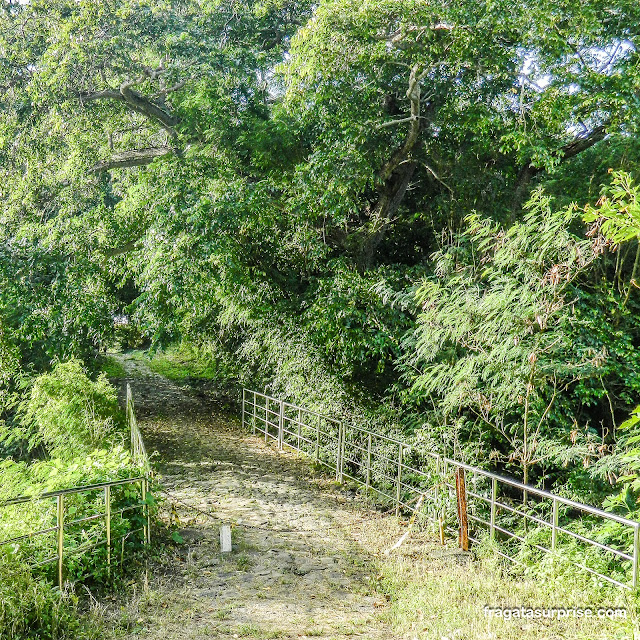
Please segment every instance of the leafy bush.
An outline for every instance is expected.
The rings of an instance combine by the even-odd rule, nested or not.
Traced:
[[[15,460],[9,458],[0,462],[0,503],[18,496],[39,496],[48,492],[139,476],[139,472],[124,445],[123,421],[117,402],[116,392],[103,374],[94,381],[88,377],[79,361],[58,364],[51,372],[36,378],[27,397],[19,406],[18,423],[5,427],[2,434],[5,442],[21,441],[31,454],[29,459]],[[84,520],[105,513],[105,491],[99,490],[69,494],[65,499],[65,577],[72,582],[89,578],[103,582],[107,580],[107,551],[103,543],[105,539],[104,517]],[[4,547],[5,553],[14,560],[30,565],[42,563],[56,555],[55,530],[43,535],[30,536],[35,531],[56,527],[56,500],[47,498],[16,504],[4,504],[0,509],[0,541],[26,536]],[[139,505],[141,498],[140,486],[122,485],[111,490],[112,517],[111,530],[113,543],[112,568],[123,561],[125,549],[128,557],[141,546],[141,534],[131,535],[143,527],[142,507],[130,509],[120,516],[117,509]],[[40,576],[55,579],[56,563],[45,563],[35,571]],[[101,542],[91,553],[73,554],[73,549]]]
[[[401,310],[385,303],[372,286],[383,276],[397,281],[397,275],[388,268],[364,275],[342,263],[335,261],[333,275],[317,281],[313,289],[307,295],[310,301],[303,317],[303,321],[318,347],[326,353],[328,361],[346,380],[370,383],[374,375],[390,374],[393,369],[393,362],[400,354],[398,336],[409,328],[409,319]]]
[[[27,568],[4,557],[0,557],[0,637],[4,640],[63,640],[70,639],[77,640],[96,637],[81,621],[76,610],[77,599],[66,593],[61,594],[47,582],[33,577]]]
[[[583,481],[584,469],[592,470],[591,479],[604,476],[596,462],[615,447],[616,438],[614,397],[620,404],[629,400],[623,389],[635,376],[637,350],[631,348],[636,327],[635,319],[622,312],[625,297],[612,291],[608,306],[594,302],[591,292],[596,274],[601,294],[608,264],[606,246],[600,237],[586,238],[575,208],[553,212],[551,201],[539,191],[529,204],[527,217],[506,229],[488,220],[470,216],[467,229],[435,257],[435,275],[425,280],[416,294],[420,309],[416,328],[406,336],[401,366],[406,386],[405,399],[426,412],[428,432],[448,445],[448,451],[457,457],[468,455],[472,460],[500,461],[505,468],[520,466],[519,475],[527,482],[549,475],[566,483],[568,472],[575,475],[571,490],[593,492],[593,482]]]
[[[20,420],[22,427],[5,432],[5,439],[9,442],[23,437],[30,451],[43,444],[52,456],[68,460],[87,453],[96,447],[117,442],[116,428],[122,423],[115,389],[111,386],[103,373],[94,382],[87,376],[80,361],[72,360],[65,363],[57,364],[51,372],[41,375],[34,381],[29,397],[20,405]]]

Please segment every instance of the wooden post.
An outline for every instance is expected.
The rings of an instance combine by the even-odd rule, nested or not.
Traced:
[[[459,467],[456,470],[456,492],[459,527],[459,542],[460,548],[464,551],[468,551],[469,547],[468,530],[467,507],[465,480],[465,472],[463,468]]]

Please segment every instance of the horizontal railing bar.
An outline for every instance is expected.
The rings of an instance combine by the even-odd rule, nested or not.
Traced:
[[[300,422],[294,418],[289,418],[291,417],[284,416],[283,418],[285,423],[287,423],[297,425],[303,428],[306,428],[314,432],[316,431],[315,427],[306,423],[302,422]]]
[[[503,503],[496,500],[495,503],[496,508],[500,508],[519,515],[530,520],[548,528],[553,528],[553,524],[550,522],[529,514]],[[488,504],[492,500],[488,499]]]
[[[113,515],[122,514],[125,512],[137,509],[144,508],[147,504],[143,502],[141,503],[136,504],[132,505],[129,505],[118,510],[112,510],[111,513],[113,517]]]
[[[65,521],[63,526],[66,528],[67,527],[74,524],[77,524],[103,518],[108,514],[105,513],[98,514],[79,519],[69,521]]]
[[[413,448],[400,440],[360,427],[348,424],[343,421],[255,391],[247,390],[253,400],[244,404],[264,412],[264,417],[253,415],[245,407],[243,415],[249,416],[255,426],[257,421],[265,426],[259,431],[296,451],[310,455],[314,446],[322,452],[318,462],[332,470],[336,470],[336,461],[330,464],[321,459],[329,447],[335,446],[336,433],[322,430],[319,424],[330,425],[344,424],[342,435],[342,449],[338,456],[340,475],[372,490],[402,508],[418,514],[418,509],[400,499],[401,496],[421,495],[428,496],[442,488],[451,498],[456,487],[450,479],[454,469],[462,469],[468,472],[467,495],[471,497],[469,519],[485,529],[491,529],[547,554],[556,553],[542,545],[530,542],[524,537],[495,522],[490,522],[476,513],[485,514],[488,505],[494,504],[494,509],[506,511],[542,527],[564,533],[585,544],[633,562],[634,556],[557,525],[538,516],[497,500],[487,495],[491,482],[524,492],[536,512],[546,514],[552,503],[631,528],[638,534],[640,523],[586,504],[526,484],[512,478],[495,473],[434,453]],[[627,584],[601,574],[585,565],[571,561],[572,565],[585,570],[613,584],[629,588]],[[401,447],[400,454],[392,457],[383,454],[389,451],[387,444]],[[397,487],[397,494],[392,496],[374,484]],[[516,564],[523,564],[509,555],[496,550],[496,554]],[[392,477],[375,468],[380,466],[387,472],[391,466],[399,472]],[[280,424],[275,424],[269,420],[269,415],[281,415]],[[409,458],[416,464],[421,464],[424,468],[418,469],[406,463]],[[270,402],[279,405],[279,412],[267,407]],[[317,425],[310,424],[305,418],[315,417]],[[364,483],[365,467],[372,473]],[[353,470],[353,475],[341,467],[345,464]],[[479,539],[469,536],[470,542],[479,543]],[[438,480],[434,487],[420,485],[433,485],[434,474]],[[258,405],[258,399],[264,399],[265,406]],[[446,527],[447,531],[458,534],[456,530]],[[310,438],[302,435],[308,430]],[[369,457],[366,463],[362,454]],[[425,518],[433,519],[427,512]],[[418,476],[406,478],[406,474]]]
[[[417,494],[422,495],[426,497],[428,494],[432,494],[436,491],[436,487],[428,488],[420,488],[406,484],[401,482],[401,487],[405,487],[407,491],[410,491]]]
[[[416,473],[425,477],[427,477],[436,473],[435,471],[431,472],[431,474],[423,470],[420,470],[413,467],[407,466],[406,464],[402,463],[402,468],[407,471],[414,473]]]
[[[481,494],[478,494],[466,488],[466,491],[467,495],[480,500],[489,504],[491,503],[491,499]]]
[[[284,406],[295,410],[300,411],[307,415],[313,415],[317,417],[327,421],[333,424],[339,424],[340,420],[336,419],[320,413],[313,410],[306,409],[297,405],[286,402],[283,403]]]
[[[377,454],[373,451],[372,452],[372,465],[375,460],[383,460],[390,463],[394,465],[394,467],[397,467],[398,462],[397,458],[395,459],[391,459],[381,455]]]
[[[58,555],[51,557],[42,561],[32,564],[28,565],[34,568],[48,564],[52,562],[56,562],[60,559]]]
[[[516,539],[525,544],[527,544],[545,553],[552,553],[552,550],[545,547],[536,543],[531,543],[526,541],[526,539],[494,523],[495,530],[499,531],[511,537]],[[490,523],[485,522],[483,521],[486,526],[491,527]],[[476,519],[476,518],[469,513],[469,518]]]
[[[58,526],[54,526],[49,528],[16,537],[2,541],[0,541],[0,546],[2,546],[16,542],[32,538],[39,535],[44,535],[44,534],[53,532],[58,530]]]
[[[82,545],[78,547],[65,547],[65,556],[73,556],[94,548],[106,543],[106,539],[102,539],[95,542]]]
[[[557,525],[556,530],[577,539],[596,547],[628,560],[633,560],[633,557],[619,550],[612,548],[572,531]]]
[[[495,529],[500,531],[512,537],[513,537],[526,544],[528,544],[536,549],[545,553],[552,553],[552,550],[536,543],[532,543],[528,542],[523,538],[501,527],[494,525]],[[491,523],[470,513],[469,512],[468,518],[472,520],[480,523],[489,528],[491,527]]]
[[[353,449],[360,451],[364,453],[368,453],[368,449],[365,447],[363,447],[352,442],[345,442],[345,449],[346,447],[350,447]],[[372,450],[372,457],[374,453]]]
[[[591,568],[583,564],[572,561],[570,561],[571,564],[605,580],[606,581],[615,585],[628,589],[633,588],[629,585],[621,582],[602,574]]]
[[[491,526],[490,523],[483,519],[470,513],[468,513],[468,518],[475,521],[480,523],[489,527]]]
[[[312,445],[315,445],[315,442],[301,435],[299,437],[297,433],[288,431],[283,429],[283,433],[291,435],[291,436],[297,440],[298,439]]]
[[[492,549],[492,553],[495,553],[500,556],[508,560],[513,563],[524,567],[524,563],[503,552],[502,552],[497,549]]]
[[[145,480],[143,475],[138,477],[112,481],[89,485],[81,486],[39,494],[34,496],[22,496],[10,499],[0,504],[0,508],[13,505],[43,500],[56,497],[63,495],[68,495],[88,492],[101,489],[108,487],[122,486],[127,484],[131,484]]]
[[[632,528],[640,527],[640,523],[625,518],[579,502],[551,493],[503,476],[474,467],[470,465],[453,460],[449,458],[442,458],[449,464],[484,476],[488,478],[495,479],[499,482],[522,490],[530,494],[536,495],[551,500],[555,500],[560,503],[606,519],[614,521]]]

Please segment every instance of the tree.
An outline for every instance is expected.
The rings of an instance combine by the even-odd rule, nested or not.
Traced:
[[[545,2],[526,2],[514,11],[511,3],[493,2],[480,6],[476,3],[375,1],[322,2],[311,22],[295,36],[287,69],[289,107],[299,113],[318,141],[304,173],[317,185],[302,202],[332,223],[327,235],[336,246],[351,250],[364,267],[371,266],[385,236],[403,219],[433,226],[436,234],[446,224],[457,226],[471,206],[504,221],[516,217],[534,179],[577,156],[613,132],[636,128],[633,91],[637,71],[635,50],[629,38],[640,18],[638,6],[625,2],[612,12],[604,2],[556,4],[553,8]],[[316,198],[321,189],[330,193]],[[382,249],[376,259],[384,260]]]

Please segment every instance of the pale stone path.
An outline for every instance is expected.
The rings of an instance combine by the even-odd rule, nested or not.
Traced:
[[[372,556],[366,549],[362,532],[371,522],[380,521],[380,515],[368,509],[358,498],[335,487],[327,476],[314,470],[309,461],[281,452],[240,429],[239,420],[212,403],[187,392],[163,377],[151,372],[145,364],[127,355],[118,357],[128,373],[136,404],[138,419],[149,452],[158,451],[153,464],[167,493],[162,509],[164,519],[178,519],[178,532],[184,542],[151,563],[148,586],[126,606],[129,632],[124,637],[160,640],[203,638],[377,638],[389,640],[395,637],[383,621],[386,600],[375,591],[376,577]],[[233,552],[222,555],[219,546],[219,527],[222,522],[233,524]]]

